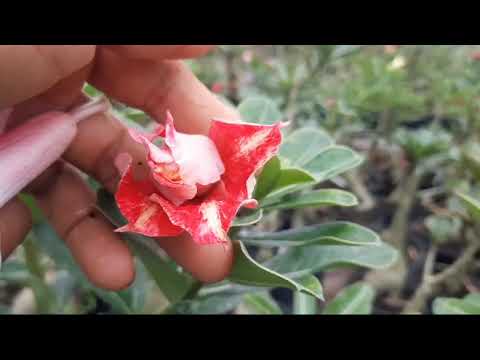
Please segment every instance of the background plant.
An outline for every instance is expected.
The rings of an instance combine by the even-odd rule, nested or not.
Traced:
[[[137,255],[137,279],[129,289],[118,293],[106,292],[92,287],[79,271],[60,240],[39,213],[29,239],[13,258],[3,264],[0,277],[0,312],[85,313],[215,313],[262,314],[477,313],[480,282],[477,233],[480,166],[480,149],[478,144],[480,67],[479,46],[425,45],[364,45],[266,46],[223,46],[208,57],[189,63],[197,76],[223,100],[237,107],[246,121],[273,122],[279,120],[291,121],[279,156],[268,163],[258,180],[255,196],[260,200],[261,210],[241,212],[230,235],[236,240],[237,260],[234,271],[228,281],[204,287],[181,270],[149,239],[129,236],[126,240]],[[148,126],[150,120],[145,113],[114,103],[118,116],[130,126]],[[108,194],[91,181],[92,187],[99,191],[99,205],[114,222],[122,222]],[[96,89],[87,86],[86,92],[96,97]],[[24,198],[34,208],[32,198]]]

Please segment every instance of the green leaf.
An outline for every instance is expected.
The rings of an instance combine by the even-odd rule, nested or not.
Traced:
[[[464,301],[474,306],[479,307],[480,307],[480,293],[471,293],[464,298]]]
[[[127,241],[129,245],[137,256],[141,259],[146,269],[167,299],[172,303],[179,301],[186,295],[195,284],[195,282],[192,277],[185,273],[180,272],[176,266],[162,257],[161,249],[152,239],[137,235],[124,233],[122,235]],[[97,195],[97,203],[103,213],[117,226],[123,226],[126,222],[119,211],[113,196],[104,189],[100,189]]]
[[[340,146],[333,146],[323,150],[305,164],[302,169],[285,169],[281,171],[276,184],[268,195],[261,203],[262,206],[267,206],[280,201],[281,198],[290,193],[307,189],[316,184],[330,179],[361,164],[364,159],[352,150],[346,147]]]
[[[454,238],[460,233],[462,225],[462,221],[458,218],[441,217],[434,215],[426,217],[425,224],[432,236],[433,240],[440,244],[447,241],[452,238]]]
[[[176,266],[162,258],[155,249],[159,246],[151,241],[148,246],[146,240],[139,237],[128,234],[126,237],[130,247],[131,247],[136,255],[140,258],[151,277],[170,303],[174,303],[184,298],[195,284],[195,280],[189,275],[186,273],[182,273]]]
[[[470,142],[463,146],[461,150],[461,159],[463,163],[474,176],[478,182],[480,179],[480,145],[475,142]]]
[[[130,119],[135,122],[139,122],[143,121],[148,117],[146,113],[138,109],[128,107],[122,111],[124,115],[128,117]]]
[[[252,210],[249,214],[235,219],[232,225],[232,227],[241,227],[253,225],[257,223],[262,219],[263,215],[263,210],[261,209]]]
[[[28,194],[22,193],[20,193],[19,196],[20,200],[28,207],[32,215],[32,219],[34,224],[41,223],[39,222],[45,221],[45,218],[41,210],[38,206],[34,197]]]
[[[7,261],[4,263],[0,272],[0,279],[8,282],[15,283],[26,284],[29,280],[30,274],[27,268],[24,263],[16,259],[12,259]]]
[[[148,274],[146,269],[142,262],[138,259],[136,259],[135,264],[135,279],[133,283],[126,289],[118,292],[122,298],[128,305],[132,312],[139,314],[143,313],[144,308],[146,299],[146,295],[149,289],[148,282]]]
[[[295,131],[285,139],[279,152],[280,164],[276,158],[261,176],[257,185],[255,196],[256,200],[261,200],[261,205],[266,207],[278,202],[284,196],[293,192],[304,190],[320,182],[336,176],[360,164],[364,159],[351,149],[343,146],[336,146],[330,136],[323,131],[315,128],[302,128]]]
[[[315,178],[309,173],[299,169],[289,168],[291,169],[282,169],[278,175],[276,181],[270,189],[270,191],[264,199],[260,201],[260,206],[267,206],[279,202],[282,197],[293,192],[304,190],[315,184]]]
[[[270,197],[272,192],[277,192],[279,190],[299,184],[311,183],[316,180],[312,175],[300,169],[292,168],[281,168],[281,162],[278,157],[274,157],[266,164],[257,180],[253,197],[259,201],[268,196]]]
[[[314,176],[317,182],[325,181],[351,169],[361,164],[363,160],[362,157],[351,149],[343,146],[333,146],[324,150],[303,166],[303,168]]]
[[[54,261],[57,267],[69,271],[78,278],[85,279],[81,271],[64,242],[60,239],[52,227],[46,222],[35,224],[32,229],[35,236],[36,243],[40,249]]]
[[[471,300],[462,299],[448,298],[441,297],[435,299],[433,303],[433,313],[437,315],[480,315],[480,306],[476,303]]]
[[[86,83],[85,84],[83,88],[84,93],[93,98],[96,97],[102,96],[103,93],[91,85]]]
[[[129,117],[126,113],[116,110],[117,109],[113,109],[111,110],[116,119],[117,119],[129,128],[132,128],[139,131],[140,132],[145,132],[146,130],[142,123],[138,117],[139,116],[136,117],[138,121],[134,120],[130,115]]]
[[[285,168],[287,169],[282,169],[271,191],[276,191],[280,189],[294,185],[302,184],[310,184],[315,181],[315,178],[310,174],[301,169],[293,168]]]
[[[299,292],[294,293],[293,308],[294,314],[299,315],[313,315],[317,313],[317,302],[315,298],[306,295]],[[319,293],[323,293],[322,285],[316,276],[312,275],[308,275],[298,280],[298,282],[307,287],[313,289]]]
[[[209,315],[224,314],[230,312],[242,302],[243,294],[233,293],[222,293],[208,296],[195,298],[194,300],[185,300],[174,304],[167,309],[163,314],[196,315]]]
[[[462,200],[466,207],[470,215],[476,222],[480,222],[480,201],[468,195],[463,193],[457,192],[456,195]]]
[[[335,189],[322,189],[316,191],[300,194],[290,199],[267,205],[262,208],[267,209],[296,209],[310,207],[335,206],[349,207],[358,205],[358,199],[351,193],[346,191]]]
[[[237,238],[248,245],[254,245],[266,247],[271,246],[301,246],[317,244],[330,245],[352,245],[356,246],[365,245],[381,245],[381,241],[378,235],[369,229],[354,223],[344,222],[335,222],[310,226],[298,229],[294,229],[270,233],[257,232],[249,234],[238,234]]]
[[[76,264],[70,252],[62,240],[58,236],[53,229],[48,223],[35,224],[33,229],[38,245],[55,263],[57,267],[67,270],[77,278],[82,287],[86,288],[87,290],[92,291],[106,302],[110,304],[114,313],[123,314],[128,314],[132,312],[124,300],[116,293],[97,288],[90,283]]]
[[[374,289],[369,285],[365,283],[358,283],[351,285],[341,291],[324,309],[323,314],[332,315],[366,315],[371,314],[375,295]]]
[[[295,167],[302,167],[311,160],[324,149],[334,145],[332,138],[325,132],[317,128],[310,128],[306,127],[297,130],[292,133],[284,140],[280,149],[279,154],[282,159],[288,166]]]
[[[243,303],[248,310],[249,314],[260,315],[280,315],[283,313],[281,309],[271,297],[268,293],[256,294],[249,293],[245,295],[244,294]],[[315,299],[312,297],[307,295],[301,294],[310,299]]]
[[[127,222],[119,210],[113,195],[105,189],[102,188],[97,191],[97,206],[100,211],[108,218],[113,225],[119,227],[125,225]]]
[[[248,98],[239,104],[238,109],[239,112],[243,121],[251,123],[262,124],[273,124],[278,122],[282,120],[283,116],[275,103],[271,100],[263,96],[259,96],[255,97]]]
[[[446,151],[451,148],[452,136],[445,131],[441,130],[425,129],[427,128],[417,129],[413,131],[402,128],[398,128],[393,135],[394,140],[402,146],[409,155],[409,156],[417,161]]]
[[[309,289],[317,294],[322,294],[323,297],[323,289],[321,284],[318,278],[314,275],[307,275],[297,280],[301,285]]]
[[[264,264],[271,269],[294,278],[335,268],[356,266],[374,269],[384,269],[394,264],[398,257],[398,252],[389,245],[383,243],[378,246],[337,246],[333,245],[325,246],[306,246],[290,248],[284,253],[277,255]]]
[[[273,189],[278,178],[280,173],[280,161],[278,157],[274,157],[267,162],[262,171],[260,175],[257,179],[253,197],[258,200],[259,200],[266,196]]]
[[[92,287],[92,291],[99,297],[104,301],[109,304],[111,308],[109,313],[125,315],[129,314],[133,314],[132,310],[131,310],[126,302],[118,293],[101,289],[100,288]]]
[[[310,289],[284,276],[261,265],[251,258],[243,244],[239,241],[234,241],[235,253],[235,259],[233,268],[228,279],[232,282],[244,285],[262,287],[267,287],[272,288],[277,287],[281,287],[303,292],[316,297],[322,300],[322,294],[314,291],[316,289]]]
[[[72,300],[75,294],[75,290],[77,289],[78,283],[77,278],[68,271],[64,269],[56,272],[56,278],[54,283],[52,286],[52,290],[54,294],[56,302],[56,309],[53,313],[63,313],[66,307]]]
[[[332,53],[331,56],[332,59],[337,59],[351,55],[358,52],[366,46],[367,45],[336,45],[335,48]]]

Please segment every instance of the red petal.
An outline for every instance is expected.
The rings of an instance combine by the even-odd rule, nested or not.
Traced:
[[[179,205],[183,203],[187,200],[193,199],[197,194],[197,187],[194,185],[190,185],[182,183],[175,183],[166,178],[160,174],[153,173],[153,179],[155,183],[157,191],[165,197],[176,205]]]
[[[240,123],[231,123],[213,120],[210,130],[210,137],[216,145],[226,169],[225,173],[222,177],[227,193],[241,203],[249,198],[253,189],[255,172],[260,169],[278,152],[282,139],[281,129],[284,124],[268,125],[260,125]]]
[[[176,236],[183,232],[183,229],[172,224],[168,217],[159,205],[151,200],[150,197],[156,190],[151,180],[136,181],[130,165],[121,180],[115,197],[119,208],[124,217],[128,220],[128,224],[125,226],[116,230],[120,232],[132,232],[151,237],[162,236]]]
[[[176,206],[162,197],[156,194],[152,195],[151,200],[159,204],[167,214],[171,222],[176,225],[181,227],[190,233],[195,242],[202,245],[222,243],[227,242],[227,233],[231,223],[236,213],[237,209],[236,203],[227,201],[224,191],[220,189],[223,186],[219,183],[206,198],[200,199],[195,199],[179,206]]]
[[[226,123],[213,120],[210,132],[210,136],[217,146],[226,169],[221,183],[216,185],[214,189],[202,198],[197,198],[177,206],[157,194],[152,195],[151,199],[161,205],[173,224],[183,228],[192,235],[193,240],[199,244],[208,244],[223,243],[227,241],[227,233],[241,205],[252,207],[257,204],[255,200],[250,199],[248,180],[272,157],[278,152],[282,137],[280,131],[281,125],[263,126],[248,124]]]

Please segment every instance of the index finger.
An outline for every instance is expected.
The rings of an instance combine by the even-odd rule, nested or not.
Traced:
[[[47,90],[66,77],[87,65],[93,60],[95,52],[95,46],[91,45],[0,45],[0,52],[0,96],[0,109],[12,106],[35,96]]]
[[[104,47],[108,48],[120,54],[132,59],[147,59],[156,61],[168,59],[178,59],[195,58],[204,55],[215,47],[211,45],[109,45]]]
[[[95,65],[90,75],[90,80],[92,84],[110,96],[130,106],[144,110],[158,121],[163,120],[168,109],[175,119],[176,128],[181,132],[205,134],[208,132],[210,120],[216,118],[227,120],[238,120],[239,116],[236,110],[224,104],[200,82],[186,65],[180,61],[160,61],[142,60],[126,58],[107,48],[98,48]]]

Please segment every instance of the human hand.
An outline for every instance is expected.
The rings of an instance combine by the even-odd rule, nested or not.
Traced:
[[[110,97],[136,108],[140,108],[157,120],[162,119],[167,109],[174,115],[177,129],[181,132],[207,134],[211,117],[238,120],[238,113],[224,105],[199,82],[180,59],[197,57],[209,51],[211,46],[124,46],[0,46],[0,109],[15,107],[8,123],[8,130],[31,117],[50,110],[66,111],[86,100],[81,90],[86,80]],[[110,114],[102,113],[80,122],[76,137],[63,156],[63,160],[55,163],[25,189],[34,194],[48,219],[66,243],[79,265],[94,284],[105,289],[118,290],[128,286],[134,279],[133,259],[127,247],[113,230],[112,225],[95,210],[95,195],[85,183],[75,168],[93,176],[109,190],[115,192],[119,177],[114,161],[118,153],[129,152],[135,160],[144,157],[144,148],[129,138],[125,127]],[[169,255],[199,280],[206,282],[220,281],[229,273],[233,260],[232,245],[196,245],[185,232],[179,237],[158,239],[159,243]],[[13,199],[0,210],[0,243],[2,256],[8,256],[22,241],[31,228],[31,215],[27,207],[18,199]]]

